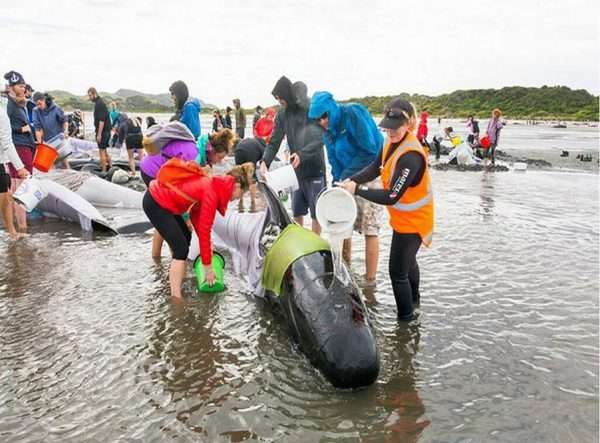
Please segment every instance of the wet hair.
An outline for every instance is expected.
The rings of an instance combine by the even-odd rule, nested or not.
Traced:
[[[242,191],[247,191],[254,182],[254,177],[255,167],[252,162],[247,162],[240,165],[235,166],[226,174],[235,178],[236,182],[241,186]]]
[[[228,154],[232,153],[234,143],[235,135],[230,129],[224,128],[210,135],[209,136],[209,140],[213,148],[215,153],[221,153],[225,152]]]
[[[175,104],[177,109],[179,110],[183,108],[183,106],[189,97],[189,91],[187,85],[183,81],[179,80],[171,84],[169,88],[169,92],[175,96]]]

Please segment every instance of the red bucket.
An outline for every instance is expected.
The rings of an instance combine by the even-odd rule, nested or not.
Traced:
[[[490,147],[490,143],[489,138],[486,134],[486,136],[482,137],[479,142],[482,148],[488,149]]]
[[[37,169],[42,172],[48,172],[54,163],[58,156],[58,151],[52,147],[45,144],[37,144],[35,153],[33,161],[33,166]]]

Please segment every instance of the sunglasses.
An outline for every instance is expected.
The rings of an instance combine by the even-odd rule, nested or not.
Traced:
[[[389,118],[393,118],[397,119],[403,117],[407,119],[411,119],[410,118],[408,114],[405,110],[398,108],[385,108],[384,110],[385,116]]]

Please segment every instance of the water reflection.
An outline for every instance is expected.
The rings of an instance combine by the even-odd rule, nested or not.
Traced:
[[[419,378],[418,370],[415,366],[414,359],[419,349],[420,337],[420,320],[416,319],[408,324],[400,323],[397,328],[392,340],[394,348],[388,357],[388,361],[391,366],[388,370],[392,375],[383,392],[378,395],[378,401],[388,413],[388,417],[384,425],[385,442],[416,442],[426,427],[430,425],[430,420],[422,418],[426,409],[417,389],[417,382]]]
[[[481,203],[480,201],[481,210],[481,214],[484,221],[490,221],[494,219],[495,213],[495,202],[494,198],[495,194],[496,173],[484,171],[481,178],[480,195]]]

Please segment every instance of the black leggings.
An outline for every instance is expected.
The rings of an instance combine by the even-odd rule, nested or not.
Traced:
[[[186,260],[188,255],[190,240],[191,242],[191,233],[183,219],[180,215],[175,215],[163,208],[156,202],[148,191],[144,194],[143,203],[143,208],[148,218],[163,238],[169,245],[171,249],[173,259],[182,260]]]
[[[420,299],[419,288],[420,274],[416,256],[422,241],[418,234],[401,234],[394,231],[392,239],[389,261],[389,271],[398,312],[399,319],[411,319],[413,315],[413,306],[419,303]]]

